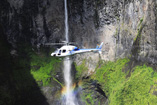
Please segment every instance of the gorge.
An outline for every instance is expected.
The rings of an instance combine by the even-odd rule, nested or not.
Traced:
[[[65,17],[65,5],[64,0],[0,0],[0,64],[1,62],[0,71],[0,105],[62,105],[62,93],[64,93],[64,77],[63,75],[64,59],[60,58],[51,57],[50,53],[60,46],[54,46],[48,47],[43,45],[46,43],[57,43],[65,40],[75,42],[81,48],[95,48],[98,43],[104,42],[104,45],[102,49],[102,54],[93,53],[93,52],[75,55],[72,58],[74,62],[71,62],[71,72],[74,92],[79,100],[78,101],[78,105],[117,105],[121,104],[130,105],[134,104],[143,105],[149,104],[150,105],[155,105],[157,97],[157,0],[67,0],[67,6],[68,18]],[[69,24],[69,30],[67,27],[69,37],[65,37],[65,23],[64,18]]]

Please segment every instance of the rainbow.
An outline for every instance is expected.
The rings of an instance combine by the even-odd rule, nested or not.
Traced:
[[[69,92],[67,92],[67,90],[66,86],[63,87],[61,91],[62,95],[62,98],[64,98],[67,94],[72,93],[73,93],[74,96],[78,94],[78,92],[80,89],[82,85],[82,81],[79,81],[77,89],[76,87],[76,83],[73,84],[72,87],[71,87]]]

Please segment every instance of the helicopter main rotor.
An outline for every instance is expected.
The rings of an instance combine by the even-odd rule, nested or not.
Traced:
[[[62,41],[62,43],[46,43],[43,45],[51,45],[49,46],[54,45],[68,45],[75,44],[77,43],[73,42]]]

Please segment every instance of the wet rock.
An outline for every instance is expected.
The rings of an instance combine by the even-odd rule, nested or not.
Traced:
[[[101,58],[99,55],[99,53],[90,52],[90,53],[79,54],[75,56],[74,57],[73,59],[76,64],[77,65],[81,65],[84,60],[85,60],[85,64],[87,68],[88,68],[87,73],[83,74],[84,77],[87,77],[92,74],[95,70],[99,61]]]
[[[85,81],[83,82],[83,86],[81,87],[83,87],[80,93],[81,98],[84,104],[90,104],[99,105],[97,104],[104,105],[108,105],[108,101],[107,97],[101,88],[99,84],[95,83],[97,82],[89,79],[86,79],[82,81]]]
[[[49,104],[50,105],[61,105],[61,101],[60,96],[61,98],[61,92],[60,94],[61,90],[60,92],[60,87],[56,88],[58,87],[52,87],[46,86],[48,87],[42,87],[41,89],[44,95],[45,97],[46,95],[47,101]]]

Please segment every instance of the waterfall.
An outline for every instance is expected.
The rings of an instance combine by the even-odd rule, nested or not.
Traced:
[[[65,88],[66,93],[65,94],[65,100],[64,105],[76,105],[74,99],[75,101],[75,95],[73,93],[72,81],[71,74],[71,64],[72,62],[69,57],[66,57],[64,60],[64,78],[66,87]]]
[[[69,28],[68,25],[68,17],[67,4],[67,0],[64,0],[65,13],[65,37],[67,42],[69,42],[68,33]]]
[[[65,86],[64,93],[62,93],[64,98],[64,100],[63,105],[78,105],[75,101],[75,95],[73,93],[73,88],[72,84],[73,85],[72,81],[71,72],[71,66],[72,62],[70,58],[71,57],[67,57],[65,58],[64,59],[64,63],[63,61],[64,65],[64,71],[63,69],[64,76]],[[69,42],[68,33],[68,17],[67,4],[67,0],[64,0],[65,12],[65,34],[66,42]]]

